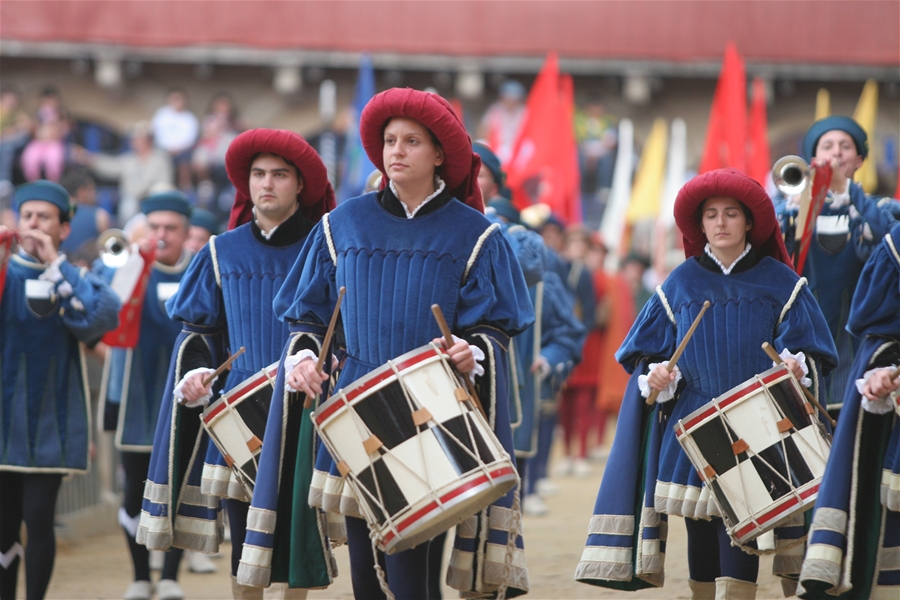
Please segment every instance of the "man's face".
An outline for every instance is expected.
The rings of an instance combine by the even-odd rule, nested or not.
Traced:
[[[163,264],[170,266],[175,265],[181,256],[188,236],[188,228],[187,217],[174,211],[155,211],[147,215],[147,227],[151,244],[161,241],[157,248],[156,260]]]
[[[49,236],[57,249],[62,241],[68,237],[71,228],[69,222],[60,222],[60,208],[53,203],[42,200],[30,200],[21,204],[18,228],[19,232],[23,233],[33,230],[37,230]],[[34,255],[33,248],[29,249],[29,240],[23,238],[22,245],[24,250],[28,253]]]
[[[482,164],[477,180],[477,181],[482,193],[483,200],[486,204],[491,199],[496,196],[498,191],[496,183],[490,170]]]
[[[296,208],[298,195],[303,190],[303,182],[298,177],[296,169],[281,157],[273,154],[262,154],[253,161],[251,168],[249,185],[250,189],[251,199],[258,213],[275,222],[280,223],[292,214]]]
[[[192,225],[189,230],[188,238],[185,244],[185,247],[195,253],[199,252],[200,249],[207,244],[211,236],[211,232],[203,227]]]
[[[814,158],[823,159],[829,162],[837,162],[837,168],[847,179],[852,178],[855,172],[859,169],[863,162],[863,158],[859,155],[853,138],[847,133],[841,130],[831,130],[822,135],[817,142]]]

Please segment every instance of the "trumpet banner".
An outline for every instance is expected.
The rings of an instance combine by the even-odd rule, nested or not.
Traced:
[[[113,330],[108,332],[102,337],[102,341],[111,347],[134,348],[137,344],[140,333],[141,318],[144,300],[151,270],[155,261],[155,248],[147,251],[141,250],[137,253],[132,253],[132,256],[126,264],[118,269],[110,285],[118,294],[122,303],[122,307],[119,313],[119,325]],[[135,279],[133,273],[134,269],[140,269],[140,275]]]

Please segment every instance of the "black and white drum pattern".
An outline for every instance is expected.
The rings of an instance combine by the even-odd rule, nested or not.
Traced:
[[[676,423],[676,436],[718,504],[730,536],[739,543],[745,543],[772,529],[796,514],[813,507],[830,450],[830,441],[824,429],[815,416],[813,408],[803,395],[797,381],[785,366],[777,366],[728,391]]]
[[[376,531],[380,548],[389,553],[410,548],[444,531],[487,506],[514,487],[518,479],[513,463],[480,413],[474,409],[467,393],[452,370],[444,350],[432,344],[407,353],[341,389],[312,415],[316,427],[354,492],[371,528]]]
[[[271,402],[274,383],[279,363],[276,362],[234,387],[203,411],[202,422],[204,427],[228,464],[233,470],[248,498],[252,498],[252,494],[257,472],[258,458],[262,450],[263,440]]]

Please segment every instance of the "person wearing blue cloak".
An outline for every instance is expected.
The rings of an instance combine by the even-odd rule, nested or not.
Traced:
[[[52,574],[56,551],[54,528],[55,505],[63,475],[87,472],[91,439],[90,399],[83,346],[93,347],[106,332],[116,327],[120,305],[118,297],[102,279],[72,264],[59,251],[60,244],[69,234],[73,205],[64,187],[49,181],[41,180],[19,186],[12,199],[20,215],[18,230],[19,252],[10,258],[0,301],[0,484],[0,599],[14,600],[20,563],[24,557],[27,599],[38,600],[45,596]],[[23,546],[20,531],[24,520],[28,542]]]
[[[232,575],[236,577],[241,560],[261,553],[244,545],[246,533],[253,531],[264,535],[268,520],[248,518],[249,500],[220,452],[200,429],[200,412],[217,388],[227,391],[279,360],[289,329],[275,318],[271,303],[314,225],[334,204],[334,196],[323,165],[315,151],[297,133],[280,130],[255,129],[242,133],[232,142],[226,155],[226,170],[237,191],[227,233],[211,238],[191,263],[178,291],[166,304],[169,316],[184,327],[175,343],[148,476],[137,539],[151,549],[165,550],[172,546],[208,552],[217,551],[221,536],[220,502],[224,497],[230,524],[232,550]],[[243,346],[247,351],[236,358],[224,384],[203,385],[203,380],[231,353]],[[262,598],[262,589],[231,580],[234,598]],[[323,555],[331,549],[317,534],[308,541],[308,548],[318,547]],[[329,584],[333,573],[325,567],[317,575],[316,587]]]
[[[103,429],[114,433],[124,476],[122,505],[118,515],[131,555],[135,578],[124,595],[125,600],[150,600],[153,591],[150,575],[149,551],[135,540],[140,517],[144,486],[147,477],[153,441],[173,346],[181,328],[180,323],[169,318],[164,303],[176,292],[194,254],[185,249],[191,206],[186,196],[177,190],[153,194],[141,202],[141,211],[147,218],[148,237],[141,241],[143,249],[156,248],[155,261],[149,272],[139,318],[139,334],[135,348],[110,347],[101,385],[101,397],[104,402]],[[176,599],[185,597],[177,581],[182,552],[179,548],[167,552],[156,591],[160,598]],[[98,259],[93,271],[112,284],[117,281],[116,272],[132,268],[128,264],[119,268],[108,266]],[[120,275],[129,278],[132,273],[124,272]],[[129,302],[129,297],[121,299],[123,304]]]
[[[384,176],[383,190],[345,201],[317,225],[275,303],[277,313],[303,330],[329,322],[341,287],[347,287],[340,313],[347,353],[337,385],[342,388],[391,360],[430,342],[443,345],[430,305],[439,304],[452,331],[462,339],[447,349],[452,363],[461,374],[475,373],[475,385],[492,428],[508,454],[513,455],[507,391],[509,337],[532,325],[533,313],[522,272],[498,225],[485,219],[480,191],[475,183],[481,163],[462,124],[448,102],[437,95],[409,89],[391,89],[374,96],[361,115],[360,132],[367,155]],[[319,453],[309,503],[345,515],[354,595],[358,598],[439,598],[443,533],[409,550],[376,556],[359,504],[328,452]],[[464,593],[491,596],[503,588],[509,597],[527,592],[528,586],[515,489],[489,507],[459,523],[446,583]],[[315,361],[310,357],[301,359],[287,376],[287,384],[308,394],[319,394],[327,375],[315,373]],[[483,373],[475,367],[481,353]]]
[[[817,500],[797,594],[804,598],[897,598],[900,594],[900,440],[898,398],[899,379],[891,377],[900,361],[900,225],[895,225],[869,259],[862,272],[853,298],[847,328],[862,341],[850,374],[832,448]]]
[[[694,598],[755,598],[758,557],[733,547],[713,498],[676,439],[673,424],[730,389],[773,366],[760,347],[764,341],[781,350],[794,376],[817,378],[835,367],[836,353],[827,324],[805,281],[792,271],[771,202],[760,184],[734,169],[719,169],[694,178],[681,189],[675,203],[675,220],[684,237],[686,261],[674,270],[644,307],[615,357],[632,374],[623,402],[616,435],[590,523],[587,542],[575,576],[581,582],[627,591],[664,584],[667,516],[684,516],[688,537],[689,582]],[[670,358],[706,300],[712,302],[672,373],[662,364]],[[793,566],[775,556],[775,574],[788,573]],[[661,390],[658,401],[652,408],[644,402],[652,389]],[[793,526],[784,535],[797,535]]]
[[[861,185],[853,181],[854,173],[862,166],[869,149],[866,131],[851,117],[832,115],[815,122],[806,133],[802,143],[804,158],[809,161],[815,159],[825,160],[832,165],[833,173],[824,205],[812,229],[813,241],[810,245],[803,273],[826,318],[838,351],[838,366],[825,380],[825,396],[828,409],[833,416],[838,416],[859,340],[847,331],[846,326],[852,297],[865,262],[896,221],[890,208],[897,203],[889,198],[876,198],[866,194]],[[792,253],[795,242],[794,220],[799,208],[788,199],[781,207],[781,223],[788,251]]]

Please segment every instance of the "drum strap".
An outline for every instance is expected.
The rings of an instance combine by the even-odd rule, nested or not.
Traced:
[[[222,286],[221,281],[221,277],[218,263],[217,252],[215,242],[217,236],[213,235],[210,239],[208,243],[209,243],[211,258],[213,266],[216,282],[220,290]]]

